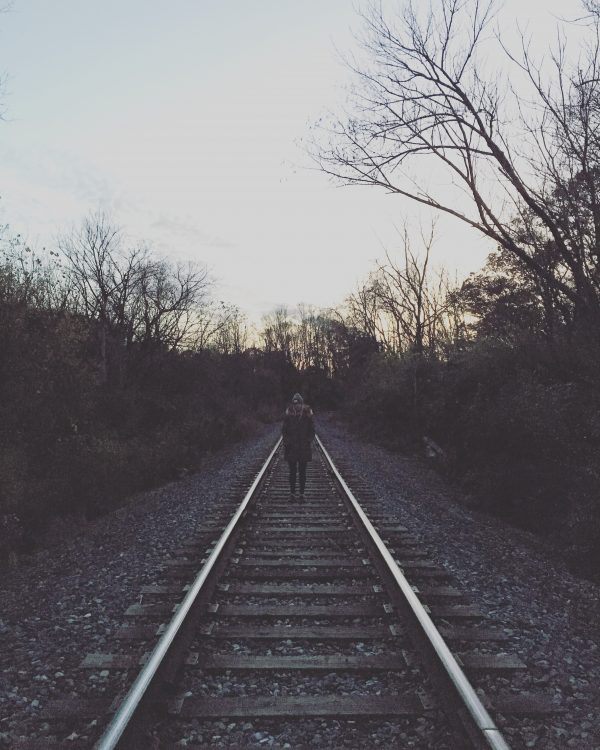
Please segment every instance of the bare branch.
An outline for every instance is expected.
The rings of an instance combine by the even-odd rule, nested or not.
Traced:
[[[482,52],[491,42],[489,33],[495,2],[440,0],[426,10],[409,1],[399,21],[392,26],[377,4],[364,16],[365,36],[362,42],[370,61],[353,67],[359,83],[352,114],[334,120],[323,129],[324,141],[314,144],[313,155],[323,172],[345,184],[374,186],[454,217],[476,229],[513,255],[544,283],[579,308],[600,316],[600,206],[596,190],[600,168],[600,17],[595,0],[588,0],[588,41],[574,61],[569,59],[565,34],[559,36],[549,61],[534,62],[528,40],[522,35],[520,54],[513,54],[498,40],[508,65],[526,77],[531,95],[530,101],[522,88],[499,85],[499,77],[487,74]],[[432,190],[416,179],[423,156],[433,160],[447,177],[469,197],[467,203],[457,203],[442,189]],[[539,246],[550,243],[561,262],[551,268],[540,259]]]

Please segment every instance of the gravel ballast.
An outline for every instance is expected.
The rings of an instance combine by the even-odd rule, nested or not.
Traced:
[[[280,429],[276,425],[262,428],[256,436],[207,457],[196,474],[135,497],[129,505],[81,529],[73,539],[23,560],[16,570],[4,571],[1,587],[0,633],[3,645],[0,655],[0,747],[12,747],[19,738],[40,737],[51,730],[36,717],[50,699],[71,695],[87,695],[90,677],[78,668],[85,653],[111,651],[111,636],[122,623],[126,608],[137,601],[142,585],[153,582],[163,563],[231,489],[236,480],[248,474],[260,459],[265,458]],[[418,457],[400,455],[361,440],[335,418],[318,418],[317,429],[332,457],[347,465],[416,536],[423,539],[430,558],[453,573],[459,586],[493,623],[512,631],[510,647],[539,677],[541,689],[555,691],[566,711],[546,717],[544,731],[533,721],[514,746],[553,750],[561,748],[600,749],[600,655],[597,640],[599,587],[571,575],[563,564],[551,559],[539,538],[458,504],[454,490]],[[386,723],[378,733],[359,726],[350,740],[348,727],[314,720],[299,728],[304,744],[298,745],[298,737],[274,725],[271,733],[251,723],[215,722],[188,735],[191,744],[215,747],[359,747],[369,743],[384,747],[423,746],[404,735],[400,743],[395,725]]]
[[[539,689],[554,692],[565,712],[547,716],[540,722],[531,722],[525,737],[508,737],[515,745],[550,750],[569,748],[596,750],[600,747],[600,656],[598,623],[600,619],[600,586],[571,575],[563,563],[553,558],[540,539],[529,533],[514,528],[497,519],[467,508],[457,501],[456,492],[422,458],[402,455],[366,442],[350,431],[338,418],[320,418],[317,430],[333,459],[348,467],[389,509],[394,511],[412,534],[422,539],[429,557],[452,572],[459,586],[494,624],[512,631],[510,646],[534,674],[534,682]]]
[[[196,473],[184,479],[135,496],[128,505],[78,530],[75,537],[21,560],[17,569],[3,571],[0,589],[0,747],[11,748],[19,738],[31,739],[51,730],[36,717],[50,699],[87,694],[89,681],[99,679],[81,672],[79,666],[86,653],[111,651],[111,636],[122,623],[125,610],[138,599],[142,585],[152,583],[157,570],[204,518],[210,518],[212,508],[218,509],[220,499],[231,493],[233,483],[246,476],[257,463],[265,458],[279,433],[279,425],[262,426],[255,436],[205,457]]]

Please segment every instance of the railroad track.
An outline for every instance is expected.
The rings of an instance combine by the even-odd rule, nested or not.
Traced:
[[[505,632],[490,625],[452,583],[449,573],[433,563],[396,517],[383,511],[368,488],[361,488],[359,502],[317,437],[318,451],[309,468],[305,501],[291,501],[279,441],[239,502],[224,506],[221,517],[203,525],[192,540],[166,566],[155,584],[144,587],[139,601],[126,612],[127,623],[117,634],[120,646],[110,653],[86,655],[81,667],[109,677],[109,698],[81,701],[70,698],[47,705],[43,718],[60,724],[69,747],[122,748],[241,746],[256,747],[360,747],[366,743],[389,747],[507,750],[509,746],[497,725],[510,723],[511,717],[548,713],[557,709],[546,697],[511,688],[508,677],[527,668],[518,658],[504,651]],[[500,674],[505,694],[492,689],[493,703],[485,691]]]

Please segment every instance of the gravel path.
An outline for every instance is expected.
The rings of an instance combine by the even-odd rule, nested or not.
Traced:
[[[321,417],[317,429],[333,459],[344,463],[390,507],[395,509],[410,531],[424,540],[430,557],[453,572],[460,586],[495,623],[514,631],[510,645],[534,673],[534,683],[540,688],[559,694],[566,713],[547,717],[543,730],[532,725],[524,745],[542,750],[569,748],[596,750],[600,749],[600,656],[598,624],[600,620],[600,586],[570,575],[565,565],[551,558],[541,541],[532,534],[515,529],[500,521],[460,505],[452,488],[419,458],[404,456],[365,442],[352,433],[338,419]]]
[[[245,476],[257,462],[263,460],[279,432],[279,426],[262,427],[256,436],[206,457],[197,472],[185,479],[136,496],[129,505],[90,524],[69,541],[23,560],[17,570],[3,571],[0,589],[0,747],[11,748],[18,738],[30,738],[49,730],[35,717],[49,699],[83,693],[80,683],[88,678],[77,668],[86,652],[105,652],[111,635],[122,622],[125,609],[137,600],[141,586],[152,582],[156,571],[171,552],[181,545],[188,529],[190,533],[230,489],[235,480]]]

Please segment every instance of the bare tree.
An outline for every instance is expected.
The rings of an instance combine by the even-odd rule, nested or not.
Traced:
[[[248,337],[248,330],[246,318],[237,306],[228,304],[222,301],[211,301],[198,310],[193,330],[193,349],[197,351],[212,349],[224,354],[240,353],[246,348]]]
[[[263,317],[263,326],[261,334],[265,351],[270,352],[282,352],[288,362],[293,362],[293,347],[294,323],[286,306],[279,306],[271,313]]]
[[[229,305],[223,305],[222,312],[222,318],[223,324],[215,332],[212,339],[212,345],[215,350],[222,354],[240,354],[248,348],[250,335],[247,317],[237,306]]]
[[[110,325],[114,320],[119,305],[114,303],[121,293],[120,288],[123,284],[123,275],[127,276],[135,264],[135,259],[130,259],[127,269],[123,272],[118,263],[117,258],[121,250],[120,240],[121,230],[113,225],[105,214],[100,213],[86,218],[81,227],[59,240],[59,247],[67,262],[69,279],[75,293],[75,305],[86,318],[99,322],[99,350],[102,383],[106,383],[108,378],[107,359],[107,339]]]
[[[109,342],[113,344],[116,351],[128,355],[134,344],[142,357],[147,357],[157,350],[170,350],[192,345],[202,327],[203,309],[208,305],[207,296],[209,281],[206,270],[190,264],[174,264],[153,257],[145,246],[123,247],[122,231],[113,224],[105,214],[96,214],[85,219],[81,227],[60,240],[59,246],[65,260],[65,269],[72,289],[75,310],[98,325],[99,353],[102,383],[108,382],[108,354]],[[123,376],[124,357],[120,356],[118,364],[120,382]]]
[[[372,273],[365,283],[357,285],[356,290],[346,297],[344,321],[350,326],[362,331],[368,336],[381,342],[388,349],[392,348],[385,323],[381,322],[375,279]]]
[[[558,300],[576,307],[576,318],[600,318],[600,202],[596,191],[600,168],[600,74],[598,57],[600,20],[596,2],[588,1],[588,36],[576,60],[569,61],[563,37],[548,61],[536,62],[524,37],[518,54],[510,53],[496,37],[495,42],[505,53],[507,81],[520,75],[520,85],[502,84],[501,73],[490,72],[484,53],[494,41],[491,26],[494,16],[494,3],[477,0],[438,0],[429,4],[407,2],[402,14],[390,23],[377,3],[365,17],[366,33],[363,42],[370,62],[353,65],[359,80],[353,115],[332,121],[327,138],[315,148],[316,157],[323,171],[347,183],[377,186],[453,216],[478,230],[514,256],[556,292]],[[456,190],[434,189],[416,175],[429,175],[433,163],[445,171],[444,183],[451,181]],[[557,260],[549,265],[540,259],[550,248]]]
[[[394,261],[386,254],[387,263],[379,265],[375,293],[381,308],[392,322],[394,338],[399,349],[410,348],[420,355],[425,351],[425,332],[430,324],[430,298],[426,284],[427,280],[431,246],[433,241],[433,229],[431,236],[424,244],[425,251],[421,261],[412,253],[408,232],[405,227],[403,242],[404,263],[401,265]]]
[[[341,360],[345,355],[339,348],[344,346],[343,335],[348,329],[341,315],[337,311],[318,309],[309,305],[299,304],[293,312],[284,307],[276,308],[273,312],[263,318],[263,328],[261,332],[265,352],[281,352],[287,361],[300,371],[317,370],[329,376],[341,368]]]
[[[203,312],[209,304],[206,298],[208,283],[207,273],[205,269],[196,268],[193,264],[170,264],[164,260],[148,260],[139,268],[139,293],[136,301],[137,315],[132,315],[132,321],[140,329],[136,337],[142,342],[148,344],[153,342],[163,348],[171,350],[183,347],[193,347],[196,343]]]
[[[292,339],[293,343],[293,359],[296,366],[301,369],[312,368],[323,370],[328,370],[330,365],[327,341],[327,328],[325,319],[321,312],[312,306],[301,304],[297,306],[297,321]]]
[[[428,234],[421,233],[422,252],[418,254],[413,251],[408,229],[403,229],[401,260],[395,260],[387,251],[385,261],[379,262],[364,284],[346,300],[347,322],[380,342],[387,351],[399,354],[411,352],[420,355],[426,354],[435,356],[446,350],[452,341],[456,342],[462,330],[456,299],[446,271],[433,272],[430,266],[430,257],[434,239],[435,227],[433,223]]]
[[[64,278],[64,273],[57,253],[53,251],[37,251],[24,241],[21,235],[11,236],[7,227],[0,229],[0,303],[26,307],[52,313],[62,313],[69,309],[72,298],[72,293]]]

